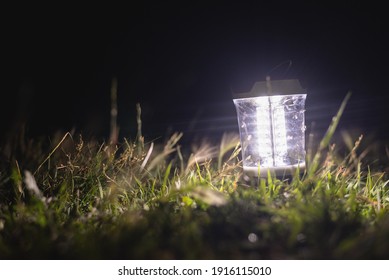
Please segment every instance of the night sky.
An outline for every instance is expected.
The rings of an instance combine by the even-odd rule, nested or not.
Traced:
[[[318,134],[325,130],[349,89],[353,94],[340,125],[340,129],[358,130],[385,139],[389,139],[388,95],[389,91],[388,18],[383,7],[355,3],[331,5],[327,4],[283,5],[280,1],[275,4],[240,1],[213,4],[191,1],[177,5],[144,1],[144,4],[131,4],[127,7],[105,5],[85,7],[74,6],[42,7],[16,7],[2,10],[6,16],[3,37],[3,80],[1,108],[1,122],[2,136],[10,136],[25,122],[29,136],[49,135],[59,130],[68,131],[73,128],[82,133],[103,138],[109,135],[110,88],[113,77],[118,79],[118,96],[120,137],[134,138],[136,134],[136,103],[140,103],[142,109],[143,131],[146,139],[163,138],[173,131],[183,131],[187,140],[203,137],[216,138],[226,131],[238,131],[235,109],[232,100],[232,93],[249,91],[256,81],[262,81],[268,74],[273,79],[299,79],[303,87],[307,89],[306,116],[307,129],[311,128],[313,121]]]

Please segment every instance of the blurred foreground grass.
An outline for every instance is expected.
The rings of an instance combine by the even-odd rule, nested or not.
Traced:
[[[161,144],[144,141],[140,131],[134,141],[127,139],[115,144],[84,141],[81,136],[74,136],[68,133],[52,139],[50,143],[22,138],[1,148],[0,175],[0,259],[387,259],[389,255],[389,193],[388,178],[384,171],[385,163],[376,162],[374,154],[369,157],[362,138],[353,139],[346,133],[343,138],[349,151],[340,150],[331,140],[345,105],[346,99],[320,144],[308,146],[307,161],[309,168],[302,176],[295,175],[291,180],[271,177],[252,180],[249,184],[243,180],[238,134],[225,134],[217,147],[204,144],[194,148],[191,153],[183,152],[179,144],[182,134],[176,133],[165,143]]]

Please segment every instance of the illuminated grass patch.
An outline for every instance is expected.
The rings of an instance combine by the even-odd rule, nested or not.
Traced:
[[[145,142],[140,133],[134,142],[126,139],[115,145],[90,141],[67,134],[52,140],[52,147],[46,149],[44,143],[27,141],[12,148],[2,149],[3,157],[0,168],[0,259],[45,259],[50,258],[69,259],[317,259],[344,259],[389,258],[389,234],[389,182],[386,174],[376,165],[371,165],[361,145],[362,138],[354,140],[347,153],[339,151],[331,140],[344,107],[343,105],[316,151],[308,146],[307,173],[288,180],[280,178],[253,179],[250,183],[242,180],[242,166],[238,134],[225,134],[217,147],[202,145],[188,154],[179,145],[182,134],[176,133],[164,144]]]

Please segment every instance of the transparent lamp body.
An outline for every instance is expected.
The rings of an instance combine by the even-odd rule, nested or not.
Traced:
[[[269,170],[272,174],[279,175],[290,175],[297,170],[303,171],[305,168],[305,106],[306,94],[296,94],[292,95],[282,95],[264,96],[249,98],[233,99],[237,112],[239,129],[242,151],[243,167],[245,174],[256,176],[267,176]]]

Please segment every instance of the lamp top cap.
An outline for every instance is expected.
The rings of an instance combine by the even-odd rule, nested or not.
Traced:
[[[234,94],[233,98],[246,98],[262,96],[275,95],[303,94],[306,94],[306,90],[302,88],[302,87],[298,79],[277,80],[273,80],[267,79],[269,80],[256,82],[252,88],[251,91],[243,93],[238,93]]]

